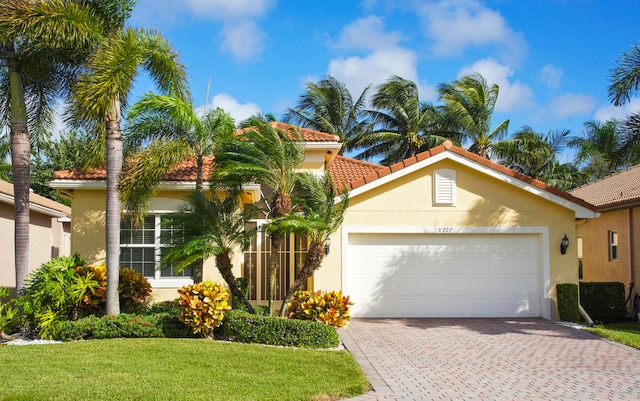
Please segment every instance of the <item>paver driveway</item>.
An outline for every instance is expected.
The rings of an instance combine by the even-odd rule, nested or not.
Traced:
[[[352,400],[585,400],[640,400],[640,351],[602,339],[580,330],[542,319],[353,319],[347,328],[339,331],[345,345],[359,363],[375,390]]]

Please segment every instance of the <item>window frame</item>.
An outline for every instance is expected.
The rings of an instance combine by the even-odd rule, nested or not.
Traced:
[[[614,262],[618,261],[619,241],[619,234],[618,230],[608,230],[608,254],[610,262]]]

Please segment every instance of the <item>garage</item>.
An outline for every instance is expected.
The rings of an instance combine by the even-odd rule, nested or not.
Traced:
[[[360,233],[348,233],[347,269],[343,272],[345,276],[346,292],[354,303],[352,317],[534,317],[541,316],[543,276],[540,234],[484,234]]]

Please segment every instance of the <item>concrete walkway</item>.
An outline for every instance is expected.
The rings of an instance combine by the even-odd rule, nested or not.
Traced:
[[[602,339],[580,330],[542,319],[353,319],[347,329],[338,330],[345,346],[356,359],[369,379],[374,391],[349,400],[503,400],[507,401],[564,400],[640,400],[640,351]]]

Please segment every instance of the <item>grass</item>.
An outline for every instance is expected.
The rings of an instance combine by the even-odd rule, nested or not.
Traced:
[[[152,339],[126,339],[81,341],[56,344],[0,347],[0,399],[5,400],[220,400],[298,400],[323,401],[343,399],[361,394],[371,387],[357,364],[348,352],[268,347],[258,345],[216,342],[211,340],[158,338]]]
[[[635,348],[640,349],[640,323],[617,323],[613,324],[606,324],[590,328],[585,328],[584,330],[613,341],[621,343]]]

